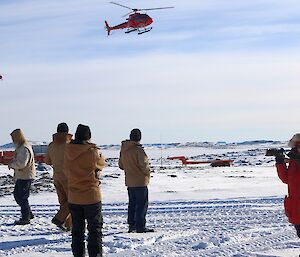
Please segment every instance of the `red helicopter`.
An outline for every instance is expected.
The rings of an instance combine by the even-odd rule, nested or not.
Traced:
[[[105,26],[109,36],[112,30],[124,29],[128,29],[124,32],[126,33],[130,33],[136,31],[137,31],[139,35],[148,32],[153,28],[151,27],[146,27],[153,23],[153,19],[151,17],[144,13],[140,13],[140,11],[157,10],[162,9],[166,9],[175,8],[173,7],[165,7],[153,8],[141,9],[133,8],[114,2],[109,2],[112,4],[120,6],[132,10],[127,14],[122,17],[124,17],[128,15],[130,16],[126,19],[127,21],[118,25],[111,27],[108,24],[106,20],[105,22]]]

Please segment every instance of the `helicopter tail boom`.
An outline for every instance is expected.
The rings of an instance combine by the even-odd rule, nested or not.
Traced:
[[[108,25],[107,21],[105,21],[106,30],[107,30],[109,36],[111,34],[109,33],[113,30],[123,29],[128,28],[128,22],[125,22],[115,26],[111,27]]]

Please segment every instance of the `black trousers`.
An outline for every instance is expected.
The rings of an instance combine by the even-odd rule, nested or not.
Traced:
[[[102,257],[102,229],[103,225],[102,208],[102,203],[101,202],[89,205],[85,205],[69,204],[69,207],[72,218],[72,246],[71,244],[73,255],[75,257],[85,257],[85,219],[87,222],[88,236],[87,240],[88,244],[87,247],[88,249],[89,257]]]
[[[30,215],[31,211],[30,206],[28,200],[30,192],[30,188],[31,186],[32,180],[24,180],[18,179],[15,184],[14,191],[14,197],[17,203],[21,208],[22,219],[25,220],[30,220]]]
[[[147,186],[145,187],[127,187],[129,200],[128,207],[128,223],[130,227],[134,227],[138,230],[143,230],[145,227],[146,221],[146,217],[148,206],[148,190]]]
[[[298,237],[300,238],[300,224],[298,224],[293,226],[295,227]]]

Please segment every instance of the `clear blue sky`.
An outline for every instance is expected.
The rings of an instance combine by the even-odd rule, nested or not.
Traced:
[[[30,140],[50,141],[58,123],[64,121],[68,123],[73,134],[79,122],[91,126],[93,140],[99,144],[118,143],[128,136],[130,130],[136,126],[142,129],[144,143],[159,142],[216,141],[239,141],[255,139],[288,140],[293,133],[300,131],[298,115],[300,88],[300,2],[291,0],[254,0],[160,1],[119,1],[123,4],[137,8],[175,6],[175,9],[155,11],[147,13],[154,19],[153,31],[142,35],[126,34],[122,31],[114,31],[109,38],[104,29],[104,19],[113,25],[123,22],[122,16],[127,10],[100,0],[1,0],[0,5],[0,72],[4,77],[4,81],[0,82],[0,105],[1,111],[0,132],[0,145],[10,141],[9,133],[16,128],[22,128]]]

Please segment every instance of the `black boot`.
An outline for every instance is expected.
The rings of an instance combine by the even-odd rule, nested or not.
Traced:
[[[128,233],[131,233],[136,231],[136,227],[135,226],[129,225]]]
[[[51,222],[64,231],[67,231],[67,229],[64,225],[64,222],[62,222],[56,218],[54,217]]]
[[[154,229],[144,228],[142,229],[137,229],[137,231],[135,232],[140,233],[145,233],[154,232]]]
[[[75,257],[85,257],[85,244],[83,243],[79,243],[73,244],[73,243],[71,244],[73,255]]]
[[[22,219],[22,218],[14,222],[14,225],[25,225],[30,224],[30,220],[28,219]]]
[[[21,207],[21,211],[22,217],[18,220],[13,223],[16,225],[25,225],[30,224],[30,209],[28,208]]]
[[[97,245],[91,245],[89,243],[87,248],[88,248],[89,257],[100,257],[104,256],[102,254],[102,248],[101,244]]]

